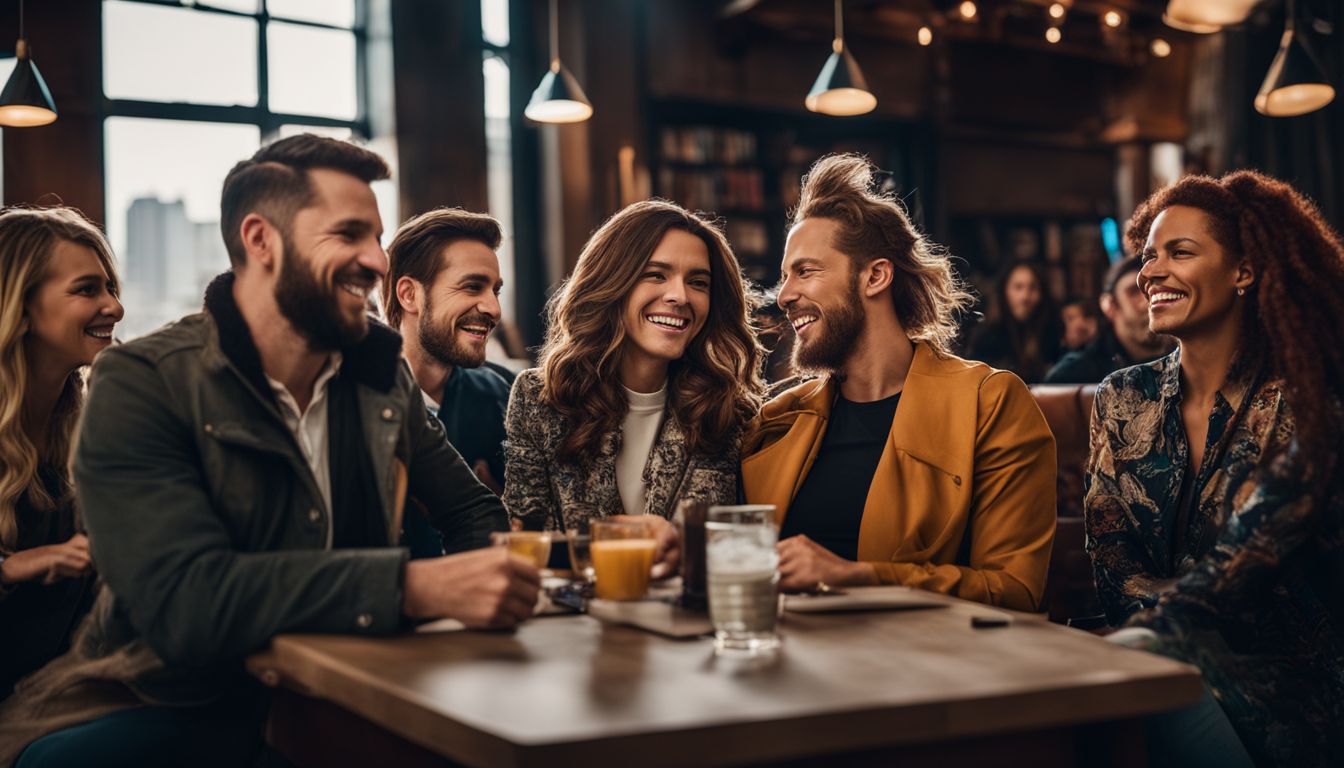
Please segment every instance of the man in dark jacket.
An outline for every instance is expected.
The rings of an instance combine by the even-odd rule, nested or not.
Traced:
[[[485,364],[487,338],[500,321],[501,309],[498,295],[503,286],[496,252],[503,238],[499,223],[489,215],[442,207],[409,219],[399,229],[388,248],[389,267],[383,281],[381,294],[388,323],[402,332],[405,354],[429,411],[441,421],[450,442],[481,480],[497,494],[502,494],[504,422],[511,384]],[[440,546],[437,535],[419,516],[407,516],[404,529],[414,557],[432,555]]]
[[[264,701],[243,671],[242,660],[283,632],[392,633],[418,618],[452,617],[474,627],[510,627],[531,615],[539,587],[537,570],[499,548],[478,549],[507,524],[504,509],[447,442],[400,357],[400,337],[365,314],[366,297],[386,271],[380,220],[370,183],[389,174],[378,155],[343,142],[306,135],[277,141],[233,168],[223,185],[221,225],[233,268],[209,286],[205,310],[138,340],[110,349],[97,360],[73,464],[76,489],[105,588],[72,651],[37,673],[0,711],[0,764],[38,735],[19,760],[22,766],[93,764],[112,754],[120,764],[245,764],[260,746]],[[396,543],[408,491],[457,555],[412,561]]]
[[[1095,339],[1082,349],[1068,353],[1049,371],[1044,380],[1048,384],[1098,384],[1113,371],[1153,360],[1168,354],[1175,346],[1172,337],[1155,334],[1149,330],[1147,298],[1139,288],[1136,279],[1143,262],[1138,256],[1130,256],[1112,264],[1104,280],[1100,304],[1107,323]]]

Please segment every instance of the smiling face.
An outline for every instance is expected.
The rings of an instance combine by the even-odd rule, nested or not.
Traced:
[[[503,284],[499,274],[498,258],[492,249],[480,241],[461,239],[444,246],[440,259],[444,265],[425,294],[425,304],[419,315],[417,334],[421,346],[443,364],[471,368],[478,367],[485,361],[486,345],[489,334],[498,323],[501,313],[498,296]]]
[[[708,248],[700,238],[681,229],[668,229],[652,253],[632,290],[626,297],[622,314],[626,336],[623,345],[623,353],[628,361],[647,361],[665,364],[682,358],[691,342],[704,327],[710,310],[711,270]]]
[[[1042,300],[1041,285],[1034,272],[1026,266],[1018,266],[1011,271],[1007,277],[1004,292],[1008,313],[1019,323],[1026,322],[1032,315]]]
[[[25,348],[30,359],[64,372],[90,364],[97,353],[111,344],[113,328],[123,317],[124,310],[116,295],[115,283],[93,249],[70,241],[58,239],[54,244],[45,275],[23,307],[29,325],[24,337]]]
[[[828,218],[815,217],[804,219],[789,232],[782,269],[784,281],[780,287],[778,303],[787,315],[797,337],[793,352],[795,366],[804,371],[830,373],[841,369],[856,348],[864,323],[862,300],[858,285],[858,276],[849,258],[831,245],[840,225]]]
[[[367,302],[369,293],[387,271],[387,258],[380,243],[382,225],[371,186],[355,177],[335,170],[315,169],[308,171],[314,195],[313,204],[296,212],[288,236],[283,238],[284,252],[274,293],[282,313],[315,350],[334,350],[359,342],[368,332]]]
[[[1227,253],[1212,235],[1208,215],[1200,209],[1187,206],[1171,206],[1160,213],[1154,220],[1144,247],[1143,266],[1139,274],[1138,285],[1148,299],[1149,328],[1154,333],[1165,333],[1183,340],[1207,331],[1225,328],[1228,323],[1239,323],[1236,289],[1250,285],[1252,277],[1244,262]]]

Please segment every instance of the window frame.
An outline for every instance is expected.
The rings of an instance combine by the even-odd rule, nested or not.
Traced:
[[[270,15],[266,0],[258,0],[258,11],[250,13],[211,6],[207,2],[185,2],[181,0],[117,0],[238,18],[248,18],[257,21],[257,102],[255,106],[197,104],[130,99],[113,99],[102,93],[102,122],[112,117],[125,117],[253,125],[259,128],[263,144],[277,137],[281,126],[291,124],[350,129],[355,138],[364,142],[371,138],[368,111],[367,33],[368,0],[355,0],[355,20],[350,28],[320,22]],[[269,103],[269,64],[267,30],[271,21],[292,25],[351,33],[355,39],[355,56],[356,116],[353,120],[271,111]]]

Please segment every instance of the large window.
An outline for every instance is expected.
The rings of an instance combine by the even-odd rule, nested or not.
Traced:
[[[218,222],[220,187],[229,169],[266,141],[306,131],[364,142],[371,140],[367,107],[369,84],[365,65],[367,0],[126,0],[105,0],[103,26],[105,121],[106,225],[123,273],[127,314],[118,334],[128,338],[150,331],[163,323],[199,309],[205,283],[229,266]],[[374,184],[385,229],[390,234],[398,223],[395,187],[391,181]],[[395,164],[388,142],[372,141],[370,146]]]

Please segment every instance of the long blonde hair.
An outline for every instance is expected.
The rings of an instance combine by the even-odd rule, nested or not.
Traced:
[[[111,249],[101,232],[77,210],[61,206],[41,208],[13,207],[0,210],[0,394],[0,497],[0,552],[11,552],[18,545],[17,505],[25,496],[36,508],[53,512],[68,494],[68,487],[59,497],[49,493],[37,473],[40,466],[65,479],[71,441],[83,399],[83,370],[73,372],[66,380],[49,423],[45,450],[41,455],[23,427],[24,402],[28,393],[29,375],[23,340],[27,331],[26,304],[46,277],[52,252],[59,241],[68,241],[92,249],[102,264],[115,288],[119,288]]]
[[[589,239],[571,276],[549,302],[547,335],[538,360],[544,376],[541,399],[566,418],[566,434],[556,453],[563,462],[583,462],[597,454],[603,434],[619,427],[628,407],[617,377],[626,333],[622,316],[624,303],[664,235],[673,228],[698,237],[708,249],[712,278],[709,316],[703,329],[690,343],[683,358],[670,366],[668,387],[672,413],[682,427],[691,453],[713,454],[726,449],[739,428],[757,412],[762,398],[761,351],[750,326],[748,296],[737,260],[724,236],[712,223],[670,202],[648,199],[628,206],[611,217]]]

